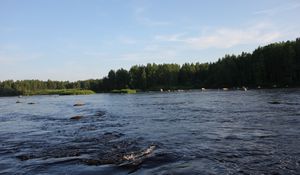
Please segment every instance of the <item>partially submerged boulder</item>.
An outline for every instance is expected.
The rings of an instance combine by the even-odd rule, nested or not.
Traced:
[[[83,103],[77,103],[72,106],[82,106],[86,104]]]
[[[280,102],[276,101],[272,101],[267,103],[271,104],[280,104]]]
[[[95,114],[95,116],[101,117],[101,116],[105,115],[105,111],[97,111]]]
[[[126,154],[122,156],[122,163],[119,164],[120,167],[132,167],[140,165],[154,150],[156,147],[155,145],[151,145],[151,146],[144,150],[139,151],[130,153],[131,154]]]
[[[22,161],[25,161],[33,158],[33,156],[29,155],[24,155],[26,154],[22,155],[19,155],[15,157]]]
[[[73,120],[78,120],[82,119],[83,116],[77,115],[79,116],[74,116],[69,119]]]

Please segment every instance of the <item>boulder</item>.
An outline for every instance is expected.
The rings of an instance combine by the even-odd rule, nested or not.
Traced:
[[[272,101],[267,103],[271,104],[280,104],[280,102],[276,101]]]
[[[82,118],[84,116],[81,116],[77,115],[79,116],[74,116],[69,119],[73,120],[78,120]]]
[[[82,106],[86,104],[83,103],[77,103],[72,106]]]

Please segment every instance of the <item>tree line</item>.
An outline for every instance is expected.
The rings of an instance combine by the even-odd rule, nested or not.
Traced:
[[[128,71],[122,68],[117,70],[110,70],[107,76],[101,79],[93,79],[82,81],[71,82],[67,81],[52,81],[28,80],[16,81],[8,80],[0,82],[0,95],[15,95],[26,94],[26,92],[44,89],[85,89],[92,90],[96,92],[107,92],[116,89],[121,89],[128,88],[144,90],[175,89],[210,88],[219,88],[226,87],[228,88],[245,86],[250,87],[294,87],[300,85],[300,38],[293,41],[280,42],[267,45],[263,47],[259,47],[251,53],[242,53],[238,55],[226,55],[215,62],[211,63],[186,63],[182,65],[176,64],[156,64],[138,65],[132,66]]]
[[[2,82],[0,80],[0,96],[8,96],[19,95],[34,94],[33,92],[41,90],[51,90],[72,89],[77,89],[92,90],[98,93],[100,80],[94,80],[90,80],[78,81],[74,82],[64,81],[54,81],[50,80],[46,81],[34,80],[20,80],[16,81],[10,80],[6,80]]]

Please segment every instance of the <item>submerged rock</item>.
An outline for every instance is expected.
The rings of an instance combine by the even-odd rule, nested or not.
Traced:
[[[19,155],[15,157],[22,161],[28,160],[34,158],[32,156],[28,155]]]
[[[271,104],[280,104],[280,102],[276,101],[272,101],[267,103]]]
[[[104,111],[97,111],[95,114],[95,116],[99,116],[100,117],[106,114],[105,113]]]
[[[125,167],[133,167],[138,166],[142,163],[143,163],[146,158],[153,152],[156,147],[157,146],[152,145],[151,146],[144,150],[130,153],[131,154],[126,154],[122,156],[123,162],[118,166]]]
[[[90,159],[83,160],[84,163],[88,165],[100,165],[103,163],[99,160],[91,159]]]
[[[150,147],[143,151],[136,153],[132,153],[128,155],[124,155],[123,158],[123,159],[133,161],[131,160],[135,160],[143,157],[144,156],[149,154],[153,152],[153,150],[157,147],[153,145],[150,146]]]
[[[72,106],[82,106],[86,104],[83,103],[77,103]]]
[[[74,116],[69,119],[73,120],[77,120],[82,119],[83,116],[81,116],[77,115],[79,116]]]

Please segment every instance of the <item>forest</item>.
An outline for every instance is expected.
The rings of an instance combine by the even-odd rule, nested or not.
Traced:
[[[176,64],[160,64],[134,65],[128,70],[122,68],[117,70],[110,70],[107,76],[100,79],[93,79],[82,81],[71,82],[67,81],[59,81],[21,80],[16,81],[10,80],[0,81],[0,96],[5,96],[33,94],[33,92],[41,90],[74,89],[91,90],[95,92],[110,92],[114,90],[130,88],[143,91],[165,89],[189,89],[212,88],[236,88],[244,86],[251,88],[294,87],[300,87],[300,38],[295,39],[297,40],[274,43],[256,49],[251,53],[242,53],[238,55],[226,55],[215,62],[211,63],[186,63],[182,65]]]

